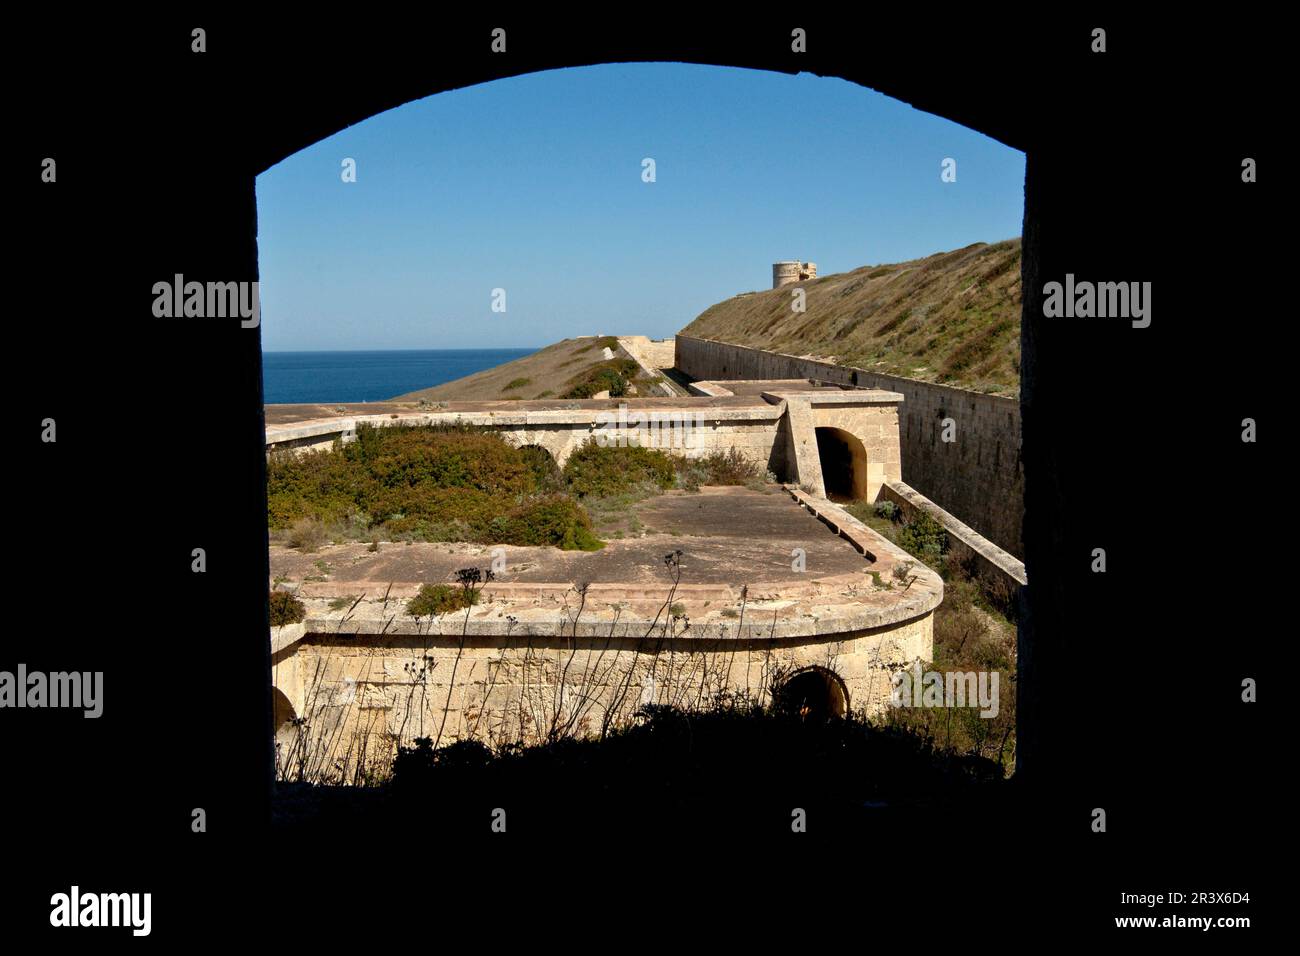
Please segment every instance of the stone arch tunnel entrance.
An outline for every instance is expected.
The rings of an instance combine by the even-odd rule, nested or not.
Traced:
[[[533,475],[539,489],[546,490],[559,490],[563,482],[562,473],[555,457],[549,449],[539,444],[523,444],[519,449],[523,456],[525,463]]]
[[[830,670],[820,667],[811,667],[793,674],[774,693],[776,709],[780,712],[797,716],[807,722],[821,723],[833,717],[842,719],[848,712],[848,695],[841,679]]]
[[[380,73],[363,78],[346,101],[306,102],[309,108],[274,117],[258,135],[248,137],[248,164],[256,171],[266,170],[296,151],[399,104],[465,85],[465,79],[449,67],[447,72],[412,71],[409,75]],[[1019,149],[1027,149],[1041,125],[1029,122],[1045,111],[1027,108],[1023,100],[995,101],[950,82],[935,79],[932,71],[918,71],[914,61],[891,62],[888,56],[851,60],[853,67],[831,68],[829,73],[987,134]],[[1026,276],[1036,277],[1043,269],[1039,223],[1067,224],[1070,220],[1048,201],[1057,182],[1072,183],[1061,170],[1072,163],[1050,152],[1039,143],[1025,186],[1024,257]],[[256,204],[251,184],[241,181],[231,189],[248,201],[228,204],[206,238],[214,250],[237,249],[250,275],[257,275]],[[533,65],[535,69],[591,64],[592,41],[569,30],[546,44],[546,63]],[[681,38],[642,38],[634,44],[632,58],[650,61],[682,58],[666,55]],[[1053,658],[1043,656],[1034,673],[1022,673],[1021,691],[1045,709],[1038,690],[1056,670]],[[1031,368],[1036,355],[1045,368],[1060,349],[1043,344],[1033,325],[1025,321],[1024,355]],[[240,361],[257,370],[259,336],[231,337]],[[1026,407],[1035,403],[1040,412],[1057,400],[1054,392],[1039,388],[1026,378]],[[257,34],[257,43],[270,51],[295,45],[296,40],[286,31],[280,35],[270,30]],[[1034,745],[1037,737],[1018,724],[1021,754],[1043,759],[1051,752]],[[1028,51],[1016,31],[1006,31],[1003,53],[1009,61]],[[504,78],[519,68],[503,57],[501,69],[490,68],[472,78],[479,83]],[[712,63],[731,64],[734,56],[724,52],[703,52],[697,39],[687,57],[712,56]],[[243,662],[252,681],[261,681],[264,664],[255,656]],[[253,542],[266,533],[262,514],[246,530]],[[1026,623],[1020,625],[1020,645],[1029,646],[1037,629]],[[396,60],[418,62],[417,31],[409,31],[412,55]],[[360,43],[355,25],[350,25],[340,49]],[[216,179],[230,175],[231,164],[223,158],[224,168],[202,169]],[[178,167],[177,187],[194,176],[193,166]],[[1041,316],[1041,307],[1026,296],[1023,314]],[[262,712],[250,720],[263,722],[271,702],[262,698]],[[760,68],[781,72],[787,65],[774,60]],[[246,401],[231,379],[231,402]],[[249,756],[250,766],[264,766],[264,754]],[[827,491],[837,483],[833,467],[827,475]],[[1039,619],[1052,620],[1052,610],[1042,606]],[[314,66],[323,77],[328,75],[329,63]],[[960,61],[958,46],[952,47],[954,61]],[[275,80],[288,94],[289,82]],[[1058,250],[1053,263],[1066,261]],[[267,611],[264,603],[259,611],[264,621]],[[259,77],[258,96],[266,79]],[[753,70],[752,58],[742,65]]]
[[[827,497],[833,501],[842,502],[862,500],[870,497],[868,486],[868,456],[862,442],[849,432],[834,427],[818,427],[815,431],[822,476]]]
[[[297,729],[293,722],[297,715],[287,696],[279,688],[272,686],[272,693],[274,738],[276,747],[276,762],[278,771],[283,771],[292,758],[297,738]]]

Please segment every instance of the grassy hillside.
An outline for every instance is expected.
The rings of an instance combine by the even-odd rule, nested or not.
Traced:
[[[553,398],[583,398],[602,390],[618,391],[617,381],[620,377],[628,383],[642,385],[636,378],[635,364],[619,346],[616,338],[588,336],[563,340],[522,358],[444,384],[395,397],[391,400],[404,402],[471,401]],[[611,361],[603,360],[603,351],[608,345],[616,357]]]
[[[799,284],[807,291],[806,313],[791,311],[791,287],[740,295],[712,306],[681,331],[685,334],[803,356],[810,356],[881,372],[1006,395],[1018,395],[1021,286],[1021,240],[1017,238],[992,244],[983,243],[898,264],[863,267],[850,272],[825,276]]]

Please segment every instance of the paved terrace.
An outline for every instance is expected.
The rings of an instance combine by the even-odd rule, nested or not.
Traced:
[[[591,584],[575,632],[579,636],[641,637],[664,610],[673,580],[663,556],[681,549],[681,580],[671,600],[683,605],[691,623],[683,638],[791,638],[867,630],[906,621],[931,611],[943,599],[941,578],[836,506],[775,484],[764,490],[705,487],[700,493],[672,492],[640,502],[634,509],[646,532],[635,539],[611,540],[600,552],[567,552],[552,548],[501,546],[506,568],[484,590],[482,602],[471,610],[467,633],[478,636],[575,634],[574,618],[581,600],[574,587],[578,581]],[[304,555],[277,545],[271,547],[271,577],[288,580],[308,609],[308,620],[272,637],[277,646],[304,633],[460,633],[465,611],[419,622],[405,614],[405,603],[425,583],[453,583],[458,568],[491,566],[494,547],[470,544],[382,543],[379,552],[369,552],[367,543],[352,543]],[[330,599],[365,596],[354,610],[330,611]],[[804,550],[806,571],[793,571],[794,549]],[[912,563],[908,584],[892,572],[903,562]],[[748,587],[743,624],[738,617],[744,585]]]

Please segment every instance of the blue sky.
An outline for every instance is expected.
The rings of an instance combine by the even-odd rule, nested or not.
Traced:
[[[577,333],[672,335],[713,303],[742,291],[770,288],[772,261],[795,258],[817,262],[820,276],[1020,235],[1023,212],[1024,154],[964,127],[840,79],[667,63],[602,65],[536,73],[436,95],[372,117],[284,160],[257,178],[263,349],[267,350],[414,349],[542,346]],[[957,182],[941,182],[941,161],[957,159]],[[506,313],[491,311],[493,288],[506,289]],[[341,181],[343,158],[356,161],[356,183]],[[656,182],[642,182],[642,159],[655,159]]]

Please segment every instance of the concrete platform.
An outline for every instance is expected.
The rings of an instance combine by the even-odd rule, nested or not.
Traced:
[[[364,542],[333,546],[305,555],[277,545],[271,548],[271,576],[285,579],[309,608],[306,631],[414,633],[421,625],[405,613],[405,603],[425,583],[453,583],[460,568],[500,569],[469,616],[469,634],[499,634],[509,615],[525,632],[554,633],[558,621],[573,627],[571,616],[582,602],[577,585],[589,585],[577,633],[614,634],[631,636],[644,632],[669,601],[682,604],[692,624],[687,637],[792,637],[880,627],[927,613],[942,600],[942,584],[938,576],[842,510],[799,492],[771,486],[766,493],[741,487],[705,488],[698,493],[672,492],[640,502],[634,509],[646,532],[637,538],[611,541],[599,552],[567,552],[552,548],[432,543],[383,543],[375,553]],[[330,599],[366,596],[352,613],[329,611]],[[681,577],[676,589],[664,556],[681,549]],[[438,619],[437,628],[460,627],[465,612]],[[906,561],[913,566],[906,582],[895,577],[894,569]],[[737,617],[746,587],[744,627]]]

